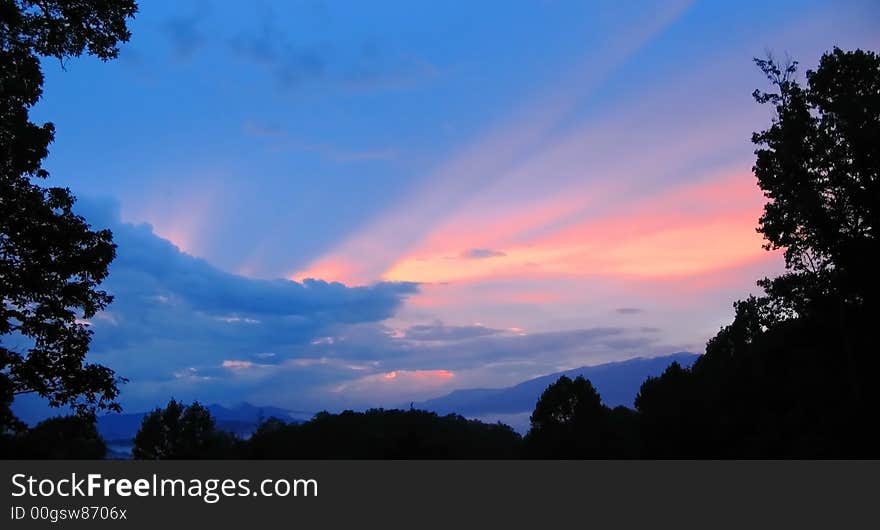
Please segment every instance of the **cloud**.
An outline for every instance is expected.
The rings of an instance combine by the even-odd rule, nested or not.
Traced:
[[[167,20],[163,25],[163,30],[169,39],[175,56],[179,59],[190,59],[204,44],[205,40],[205,36],[199,28],[201,17],[195,15],[190,16],[176,17]]]
[[[332,42],[321,41],[311,42],[297,41],[275,23],[276,17],[272,11],[266,11],[261,18],[258,29],[240,33],[227,41],[234,53],[267,71],[282,89],[291,89],[317,83],[321,83],[345,90],[406,89],[424,80],[438,75],[436,67],[423,58],[393,52],[375,38],[362,38],[359,44],[339,46]]]
[[[251,361],[241,360],[224,360],[221,364],[222,368],[235,369],[249,369],[258,366]]]
[[[465,326],[448,326],[438,322],[433,324],[414,325],[406,329],[403,334],[403,337],[409,340],[422,341],[454,341],[468,339],[501,333],[501,330],[489,328],[481,325]]]
[[[666,353],[681,348],[663,345],[656,333],[648,329],[599,327],[529,334],[517,329],[498,329],[479,324],[449,325],[439,321],[414,323],[398,331],[387,324],[406,298],[418,291],[416,284],[387,282],[357,287],[319,281],[260,280],[241,277],[219,270],[203,260],[188,255],[154,233],[150,226],[120,222],[117,204],[107,201],[80,201],[77,209],[95,226],[112,228],[119,249],[104,287],[117,297],[108,309],[91,320],[94,337],[90,360],[109,366],[131,381],[122,387],[121,401],[128,411],[146,410],[170,398],[225,402],[243,400],[304,410],[394,405],[469,386],[502,385],[562,369],[632,356]]]
[[[395,56],[384,50],[374,42],[366,42],[362,47],[362,51],[341,74],[338,81],[342,88],[353,90],[371,90],[375,89],[398,90],[405,89],[415,85],[423,80],[435,77],[439,74],[438,70],[433,64],[419,57],[407,56]]]
[[[753,262],[763,258],[762,237],[753,230],[763,204],[763,198],[752,177],[741,171],[706,176],[701,182],[681,184],[650,196],[631,198],[610,212],[594,207],[594,213],[581,220],[560,219],[548,226],[537,227],[533,235],[524,230],[512,238],[492,238],[473,248],[484,249],[503,245],[505,255],[462,262],[447,259],[453,249],[462,247],[461,235],[472,238],[476,232],[466,228],[479,225],[466,217],[459,220],[456,230],[438,230],[384,272],[383,279],[423,282],[449,282],[503,277],[520,278],[561,276],[643,277],[665,279],[675,276],[685,277]],[[511,217],[499,217],[494,221],[507,225]],[[550,209],[559,212],[566,210],[564,204]],[[591,203],[588,195],[581,199],[582,205]],[[594,196],[601,186],[589,192]],[[550,198],[551,204],[561,199]],[[561,200],[566,202],[573,192]],[[518,224],[515,215],[511,224]]]
[[[446,326],[441,323],[411,326],[402,334],[386,328],[382,334],[363,333],[359,334],[343,333],[334,344],[315,347],[315,352],[327,354],[332,353],[342,358],[351,357],[366,349],[371,351],[376,364],[373,370],[378,373],[400,370],[443,369],[453,371],[472,370],[491,365],[528,365],[535,375],[554,371],[560,366],[573,367],[632,356],[667,353],[680,345],[663,345],[656,330],[645,327],[622,327],[600,326],[525,334],[520,330],[498,330],[475,326]],[[413,328],[420,331],[410,333]]]
[[[383,282],[367,286],[351,287],[340,283],[311,280],[302,281],[252,279],[221,271],[203,260],[184,253],[170,242],[156,235],[150,225],[120,222],[118,204],[106,201],[80,201],[77,209],[95,226],[110,228],[119,247],[117,259],[111,265],[110,274],[103,287],[115,296],[114,304],[91,321],[95,334],[93,353],[127,377],[147,379],[165,378],[192,367],[202,376],[213,376],[205,368],[221,366],[223,361],[250,362],[242,354],[246,353],[263,362],[281,362],[292,350],[308,346],[315,338],[331,335],[336,327],[380,322],[393,315],[406,297],[418,291],[416,284]]]
[[[425,250],[422,245],[433,246],[434,238],[452,223],[464,221],[463,237],[455,249],[444,248],[445,266],[452,267],[453,260],[445,259],[465,248],[495,248],[504,243],[495,238],[480,237],[489,228],[521,235],[523,230],[535,227],[533,221],[519,228],[521,221],[509,213],[521,213],[554,222],[585,207],[582,194],[572,197],[569,190],[560,191],[560,184],[574,174],[585,188],[593,184],[584,172],[584,167],[595,167],[590,158],[595,155],[620,161],[620,156],[603,154],[599,145],[590,150],[583,138],[577,138],[577,163],[564,168],[557,163],[533,167],[535,161],[550,155],[561,125],[580,104],[634,54],[685,11],[690,2],[677,2],[643,15],[635,24],[630,19],[600,53],[586,55],[568,69],[566,75],[548,84],[546,93],[531,97],[514,112],[493,124],[417,180],[396,207],[387,209],[369,222],[360,224],[353,233],[307,265],[307,270],[331,270],[330,264],[347,263],[343,276],[333,276],[338,280],[363,282],[398,274],[433,272],[411,270],[406,260]],[[632,144],[606,135],[604,140],[618,146]],[[549,195],[553,200],[551,205],[536,199]],[[491,266],[495,260],[485,260],[484,266]],[[441,243],[450,243],[450,238],[442,238]],[[459,217],[467,211],[466,220]],[[381,246],[383,252],[372,251]],[[504,246],[506,255],[512,253]]]
[[[416,291],[415,284],[386,282],[362,287],[349,287],[339,283],[311,279],[300,282],[281,279],[275,280],[252,279],[223,272],[201,259],[185,254],[169,242],[155,235],[149,225],[135,225],[118,222],[111,228],[120,247],[118,257],[111,270],[116,277],[124,276],[128,279],[141,279],[137,284],[110,279],[109,284],[117,291],[155,297],[159,303],[179,303],[218,318],[232,317],[234,321],[248,322],[245,317],[294,317],[315,322],[344,322],[351,323],[382,320],[393,314],[403,297]]]
[[[434,395],[445,388],[455,380],[455,374],[451,370],[399,370],[383,373],[372,374],[356,379],[344,382],[329,389],[334,394],[344,394],[350,398],[359,399],[364,401],[391,402],[399,401],[401,395],[406,395],[412,401],[416,400],[423,396]]]
[[[505,252],[483,248],[473,248],[461,253],[460,257],[467,259],[483,259],[497,257],[502,257],[507,256]]]
[[[615,312],[622,315],[632,315],[639,314],[644,312],[644,310],[640,308],[630,307],[622,307],[616,309]]]
[[[227,41],[234,53],[247,60],[268,70],[280,85],[289,87],[322,78],[326,69],[326,51],[314,46],[293,43],[284,30],[275,23],[276,15],[270,10],[266,9],[260,18],[259,27],[253,31],[240,33]]]
[[[662,343],[655,331],[633,328],[596,327],[525,335],[513,334],[496,334],[468,339],[431,343],[413,342],[404,337],[389,340],[388,349],[400,351],[383,362],[380,368],[340,384],[326,386],[338,406],[362,406],[367,403],[377,406],[396,406],[421,396],[438,395],[458,388],[497,387],[518,383],[536,376],[567,369],[639,356],[654,356],[685,349],[679,345]]]
[[[386,161],[396,159],[398,154],[396,149],[388,147],[381,147],[369,149],[355,149],[339,147],[331,144],[323,143],[310,143],[289,141],[284,143],[274,145],[273,147],[278,150],[289,149],[316,153],[326,159],[342,163],[372,161]]]
[[[270,148],[274,151],[297,151],[315,153],[327,160],[342,163],[374,161],[388,161],[398,158],[398,151],[391,147],[353,148],[339,146],[328,143],[319,143],[298,141],[292,138],[280,127],[273,124],[247,120],[243,125],[244,132],[250,136],[268,139]]]
[[[282,128],[277,125],[264,123],[251,120],[244,121],[243,128],[244,132],[251,136],[260,137],[284,137],[286,135]]]

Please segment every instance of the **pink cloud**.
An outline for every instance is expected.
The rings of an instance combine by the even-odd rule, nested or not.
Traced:
[[[501,182],[527,158],[527,154],[538,151],[561,120],[623,62],[684,13],[692,0],[681,0],[662,7],[637,20],[630,20],[607,43],[599,61],[593,53],[580,60],[542,94],[535,97],[435,169],[430,176],[408,192],[406,200],[361,228],[327,254],[317,259],[304,270],[295,272],[290,276],[297,279],[311,274],[316,278],[354,283],[366,283],[377,280],[404,255],[409,254],[438,231],[447,220],[454,218],[461,207],[471,212],[475,192]],[[459,252],[472,246],[465,242],[523,233],[504,209],[495,212],[486,223],[471,223],[463,230],[458,230]],[[556,220],[561,213],[557,202],[552,210],[538,210],[528,213],[535,219],[521,219],[524,225],[532,226]],[[568,207],[573,211],[584,206],[577,201]],[[492,202],[478,200],[480,211]],[[523,203],[519,201],[518,212],[524,212]],[[481,237],[477,234],[485,229]]]
[[[367,400],[375,403],[394,404],[396,399],[400,396],[408,396],[412,399],[422,399],[440,394],[453,388],[456,379],[455,373],[449,370],[441,369],[411,370],[403,369],[382,373],[375,373],[332,386],[329,390],[343,399],[354,400]]]
[[[613,212],[587,219],[514,246],[499,246],[500,241],[471,241],[487,248],[497,248],[504,253],[489,260],[463,260],[450,258],[461,244],[459,240],[444,241],[436,236],[429,239],[426,245],[403,257],[385,272],[382,278],[393,281],[444,282],[508,277],[575,276],[621,276],[667,278],[699,274],[755,261],[764,255],[761,236],[754,229],[764,199],[749,175],[736,173],[694,184],[686,185],[616,208]]]
[[[412,378],[418,380],[428,380],[437,379],[441,380],[454,377],[453,371],[445,370],[405,370],[401,371],[392,371],[384,374],[382,377],[387,380],[396,380],[399,376],[402,378]]]
[[[309,265],[306,269],[292,272],[287,275],[288,280],[300,281],[311,278],[329,281],[336,281],[344,283],[348,285],[357,285],[369,283],[370,278],[363,275],[358,266],[354,261],[342,256],[330,256],[318,260]]]
[[[241,370],[248,369],[252,368],[256,366],[254,362],[243,360],[224,360],[222,363],[222,367],[233,370]]]

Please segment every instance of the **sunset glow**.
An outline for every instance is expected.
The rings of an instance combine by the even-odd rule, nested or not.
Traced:
[[[733,302],[761,292],[755,280],[783,271],[781,251],[766,252],[757,226],[767,199],[757,185],[752,134],[772,123],[772,109],[756,104],[751,94],[768,83],[751,60],[770,51],[800,60],[804,72],[831,46],[850,48],[877,45],[876,8],[871,2],[737,3],[679,0],[655,3],[587,2],[426,3],[417,8],[399,3],[267,2],[254,9],[213,1],[210,10],[189,2],[143,2],[117,61],[45,61],[44,97],[31,111],[34,122],[55,122],[58,132],[45,164],[52,186],[69,187],[78,198],[75,208],[95,229],[110,229],[118,249],[104,285],[115,301],[89,321],[94,337],[90,356],[132,380],[119,394],[125,405],[147,410],[170,395],[215,402],[245,401],[309,411],[403,405],[460,389],[501,387],[560,370],[684,351],[702,354],[707,340],[732,320]]]

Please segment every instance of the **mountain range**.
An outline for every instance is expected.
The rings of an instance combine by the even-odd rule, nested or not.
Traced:
[[[626,360],[568,370],[534,378],[506,388],[456,390],[444,396],[412,404],[415,408],[433,411],[439,414],[456,413],[466,417],[485,418],[495,416],[501,419],[508,415],[531,413],[544,390],[563,375],[573,378],[582,376],[590,380],[599,393],[604,404],[612,408],[620,405],[631,407],[642,383],[649,377],[658,376],[674,361],[688,368],[698,357],[697,353],[679,352],[670,355],[647,358],[640,357]]]
[[[641,385],[647,377],[660,375],[673,361],[689,367],[699,355],[686,352],[679,352],[666,356],[647,358],[635,358],[622,361],[578,368],[541,376],[504,388],[481,388],[457,390],[440,397],[411,404],[414,408],[431,411],[443,415],[453,413],[486,421],[503,421],[523,433],[527,428],[528,417],[544,390],[563,375],[573,378],[582,376],[590,380],[601,395],[603,403],[611,407],[622,405],[631,407]],[[245,437],[249,436],[264,418],[275,417],[292,422],[306,421],[310,415],[272,406],[257,406],[243,402],[231,407],[214,404],[207,406],[219,429]],[[109,441],[129,441],[133,439],[147,412],[116,414],[99,417],[97,427],[103,438]]]
[[[206,406],[214,418],[218,429],[236,434],[240,436],[249,436],[263,419],[275,417],[292,422],[303,421],[303,418],[297,417],[294,412],[282,408],[269,406],[256,406],[246,402],[242,402],[232,407],[227,407],[217,404]],[[139,413],[113,414],[99,417],[97,424],[98,431],[105,440],[112,441],[133,439],[147,413]]]

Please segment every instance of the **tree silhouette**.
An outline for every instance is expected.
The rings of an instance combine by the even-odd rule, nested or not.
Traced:
[[[695,393],[692,387],[692,377],[688,370],[673,362],[661,376],[648,378],[642,385],[635,401],[635,406],[640,415],[645,452],[652,455],[683,457],[694,456],[695,447],[694,438]]]
[[[788,272],[779,278],[762,282],[770,297],[792,313],[805,314],[834,298],[839,311],[850,312],[877,308],[878,278],[875,263],[864,257],[878,255],[878,224],[880,214],[880,60],[875,53],[858,50],[849,53],[836,48],[823,56],[817,70],[806,72],[808,85],[803,87],[795,81],[796,62],[782,67],[771,59],[755,61],[774,86],[774,92],[754,91],[756,101],[774,106],[775,116],[769,128],[754,134],[753,140],[759,147],[754,171],[759,185],[768,199],[758,229],[767,238],[766,248],[784,248]]]
[[[301,458],[372,459],[382,458],[401,459],[428,458],[436,459],[455,458],[514,458],[520,455],[520,436],[509,427],[502,424],[488,424],[455,415],[439,416],[434,413],[416,409],[398,410],[371,409],[364,412],[345,411],[339,414],[318,413],[309,421],[301,424],[287,423],[273,417],[263,423],[250,438],[242,443],[242,455],[251,458]]]
[[[64,416],[47,419],[39,423],[27,432],[22,438],[22,450],[20,456],[25,458],[58,459],[104,459],[107,450],[106,445],[96,428],[94,421],[78,416]]]
[[[236,442],[231,435],[217,431],[213,417],[208,409],[196,402],[186,406],[172,399],[164,409],[158,408],[146,415],[135,437],[132,453],[136,459],[185,459],[214,458],[228,455]]]
[[[531,417],[531,428],[525,439],[525,445],[528,456],[547,458],[582,458],[620,456],[625,451],[621,446],[626,438],[626,425],[629,415],[622,411],[616,411],[612,422],[612,411],[602,404],[599,394],[590,382],[581,376],[574,379],[562,376],[543,392]],[[615,433],[614,426],[622,429]]]
[[[34,124],[29,120],[29,109],[41,98],[43,79],[39,56],[55,57],[60,61],[86,53],[107,60],[116,57],[118,43],[128,41],[127,21],[137,10],[133,0],[3,0],[0,4],[0,212],[0,336],[5,340],[0,349],[0,432],[20,427],[9,412],[10,396],[36,392],[53,406],[69,405],[79,414],[90,414],[99,409],[117,409],[117,377],[111,369],[84,361],[92,334],[83,320],[92,317],[113,299],[98,288],[116,251],[108,230],[93,231],[83,218],[73,212],[74,197],[67,188],[42,187],[32,181],[49,177],[41,165],[55,134],[52,123]]]
[[[50,418],[40,422],[31,429],[24,427],[14,434],[0,435],[0,453],[6,458],[39,459],[100,459],[105,457],[107,450],[106,444],[98,432],[93,419],[81,416],[74,415]]]
[[[757,102],[772,105],[775,113],[769,128],[752,136],[757,146],[754,173],[768,200],[757,229],[767,238],[766,249],[784,249],[786,272],[780,277],[758,281],[766,294],[734,303],[735,319],[707,343],[706,351],[689,371],[672,365],[661,377],[645,381],[636,402],[641,425],[642,455],[654,457],[876,457],[880,452],[880,435],[872,420],[880,405],[880,394],[873,380],[880,366],[874,336],[878,313],[877,301],[878,207],[880,188],[880,57],[871,52],[835,50],[822,56],[816,71],[807,71],[805,87],[796,80],[796,63],[781,66],[771,59],[755,61],[774,87],[771,92],[754,91]]]

